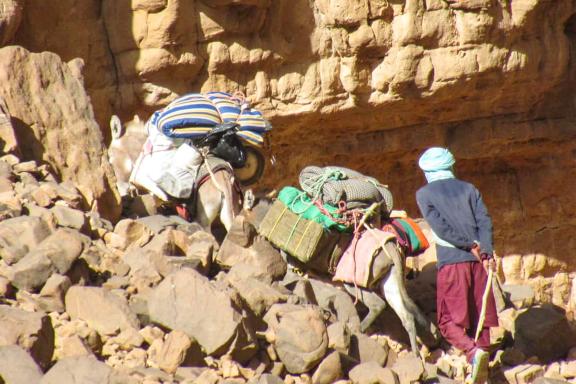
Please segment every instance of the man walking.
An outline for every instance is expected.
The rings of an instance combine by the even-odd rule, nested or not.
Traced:
[[[416,198],[421,213],[430,226],[436,241],[437,261],[437,314],[438,326],[443,336],[450,344],[466,353],[467,359],[472,365],[472,383],[485,383],[488,376],[488,369],[490,338],[489,328],[498,325],[497,315],[494,298],[491,291],[487,302],[484,322],[478,338],[474,337],[479,320],[482,307],[482,297],[486,287],[488,268],[493,268],[493,255],[492,222],[480,193],[473,185],[455,178],[453,171],[454,157],[446,148],[433,147],[427,150],[419,159],[419,167],[423,170],[428,183],[417,191]]]

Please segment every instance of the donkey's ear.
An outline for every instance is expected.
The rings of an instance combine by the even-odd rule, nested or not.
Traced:
[[[116,115],[112,115],[110,121],[110,127],[111,131],[112,139],[119,139],[123,134],[123,127],[119,117]]]

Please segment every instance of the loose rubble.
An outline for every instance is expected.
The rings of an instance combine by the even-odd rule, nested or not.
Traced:
[[[69,183],[57,183],[50,173],[33,162],[21,162],[13,154],[0,158],[0,246],[0,376],[9,383],[216,383],[285,384],[458,382],[464,379],[468,369],[463,355],[431,346],[420,351],[424,361],[409,353],[402,329],[389,313],[365,333],[360,332],[360,321],[365,312],[348,293],[331,284],[292,270],[275,248],[257,235],[251,215],[239,216],[228,235],[220,245],[211,234],[176,217],[156,215],[123,219],[114,225],[93,212],[83,212],[78,204],[79,192]],[[558,307],[538,305],[534,289],[520,284],[506,287],[513,305],[501,313],[500,349],[491,361],[494,383],[558,383],[576,380],[576,354],[573,331],[564,311]],[[429,317],[435,314],[428,295],[416,295]],[[421,292],[427,281],[424,274],[407,285],[415,292]]]

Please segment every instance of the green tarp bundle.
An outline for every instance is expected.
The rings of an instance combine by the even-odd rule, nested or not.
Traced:
[[[306,193],[294,187],[289,186],[284,188],[279,192],[278,199],[281,201],[293,212],[308,220],[316,222],[320,224],[326,229],[334,229],[340,232],[347,232],[352,229],[347,226],[336,222],[326,215],[322,213],[318,207],[313,203]],[[336,218],[341,216],[338,212],[337,208],[328,204],[324,204],[323,207],[332,216]]]

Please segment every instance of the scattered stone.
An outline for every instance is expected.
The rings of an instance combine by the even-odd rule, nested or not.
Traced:
[[[258,279],[251,277],[244,277],[239,273],[233,273],[234,266],[231,271],[227,276],[227,279],[232,286],[238,291],[238,293],[248,305],[255,315],[261,316],[273,305],[280,302],[284,302],[287,300],[287,296],[283,294],[268,284]]]
[[[14,345],[18,345],[28,351],[32,357],[41,368],[46,368],[51,362],[54,350],[54,331],[50,317],[44,314],[35,312],[28,312],[20,309],[9,307],[5,305],[0,305],[0,346]]]
[[[509,366],[514,366],[522,364],[526,361],[526,357],[524,353],[520,350],[516,348],[512,347],[510,348],[506,348],[503,352],[501,357],[502,363],[503,363]]]
[[[61,205],[56,205],[50,209],[53,214],[57,224],[62,227],[66,227],[78,230],[83,230],[86,224],[86,218],[83,212],[77,209],[76,209]]]
[[[534,290],[531,286],[527,285],[517,284],[502,284],[502,289],[509,297],[509,299],[514,305],[517,309],[530,307],[534,302],[535,298],[535,294]]]
[[[19,289],[27,291],[33,291],[43,286],[44,284],[55,270],[54,266],[43,250],[40,249],[31,251],[23,258],[11,267],[8,272],[8,277],[12,284]]]
[[[188,351],[192,344],[192,340],[184,332],[176,330],[171,332],[167,335],[159,354],[156,359],[159,368],[169,373],[174,373],[180,365],[185,359]]]
[[[353,384],[371,384],[375,383],[388,384],[398,384],[399,381],[394,371],[389,368],[384,368],[375,362],[368,362],[357,365],[349,373],[349,377]]]
[[[188,269],[184,269],[168,275],[152,292],[148,302],[149,312],[151,320],[170,329],[183,331],[191,338],[196,339],[208,355],[217,355],[226,353],[232,341],[236,336],[243,318],[236,308],[228,294],[214,287],[208,279],[196,271]]]
[[[307,307],[284,313],[280,319],[277,328],[273,331],[276,333],[274,345],[280,359],[284,364],[288,372],[293,374],[297,374],[306,372],[318,364],[324,356],[327,350],[328,344],[328,336],[322,315],[319,310],[312,307]]]
[[[399,356],[397,360],[391,368],[398,376],[400,384],[408,384],[416,382],[419,382],[425,372],[424,366],[422,360],[411,354],[406,356]]]
[[[0,223],[0,256],[6,263],[11,264],[15,263],[21,259],[32,249],[45,239],[51,232],[49,227],[45,221],[37,217],[25,216],[5,220]]]
[[[68,277],[60,274],[54,273],[49,278],[44,285],[37,300],[39,308],[47,312],[64,312],[65,308],[64,299],[66,292],[70,288],[72,283]]]
[[[71,384],[98,383],[101,384],[110,384],[114,383],[113,378],[113,371],[111,367],[93,357],[80,356],[82,357],[70,357],[59,360],[44,376],[39,384],[60,384],[64,383]]]
[[[350,355],[362,363],[374,361],[380,366],[384,366],[386,362],[388,354],[388,346],[383,346],[375,340],[364,334],[358,334],[351,335],[350,348]]]
[[[12,384],[25,384],[38,383],[42,377],[42,372],[36,363],[26,351],[17,345],[10,345],[6,346],[0,346],[0,377],[2,382]]]
[[[312,377],[312,384],[331,384],[340,379],[343,378],[342,365],[341,366],[340,352],[335,351],[326,356],[318,366]]]
[[[534,307],[518,315],[515,321],[514,346],[524,353],[528,357],[533,356],[537,356],[542,363],[547,363],[565,356],[569,350],[574,344],[575,336],[569,325],[565,315],[560,311],[552,307],[546,306]]]
[[[348,354],[350,344],[351,340],[351,335],[349,330],[346,325],[342,322],[337,321],[327,326],[328,339],[329,341],[328,347],[344,354]]]
[[[524,364],[505,370],[504,369],[504,374],[509,384],[528,384],[534,382],[535,379],[544,375],[544,370],[542,366],[536,365]]]
[[[71,336],[62,337],[57,339],[57,349],[55,354],[58,360],[69,357],[76,357],[89,356],[93,355],[92,351],[89,346],[85,343],[83,339],[77,335],[69,335]]]
[[[129,247],[144,247],[151,239],[153,234],[150,228],[140,222],[130,219],[123,219],[117,223],[114,229],[114,234],[118,236],[113,237],[113,241],[111,241],[110,246],[123,250],[125,250]]]
[[[214,253],[218,250],[219,246],[214,236],[204,231],[197,231],[189,237],[190,244],[188,246],[186,252],[186,259],[196,261],[199,266],[197,270],[203,274],[207,274],[211,266]]]
[[[101,335],[113,335],[119,331],[132,327],[139,328],[139,322],[135,315],[129,309],[126,299],[99,287],[89,287],[73,286],[68,291],[65,297],[66,310],[72,319],[81,319],[85,321]]]

